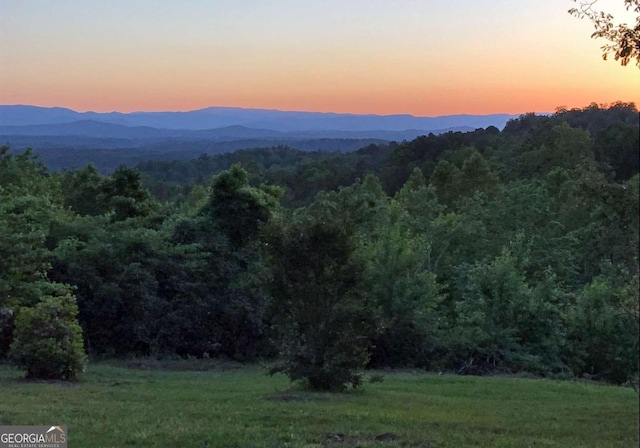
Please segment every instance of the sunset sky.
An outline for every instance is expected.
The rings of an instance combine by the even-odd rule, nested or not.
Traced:
[[[553,112],[557,106],[582,107],[590,103],[633,102],[640,105],[640,70],[632,62],[628,67],[600,58],[602,41],[591,39],[592,23],[572,17],[566,11],[576,4],[568,0],[224,0],[0,0],[0,104],[24,104],[67,107],[80,111],[135,111],[190,110],[213,106],[223,106],[332,112],[423,115]],[[622,0],[600,0],[597,5],[620,16]]]

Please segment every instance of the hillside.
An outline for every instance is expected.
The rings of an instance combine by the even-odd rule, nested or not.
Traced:
[[[429,135],[401,143],[371,144],[351,152],[299,151],[283,146],[247,149],[188,160],[146,161],[136,169],[120,166],[106,176],[91,165],[62,173],[51,173],[30,153],[15,154],[0,148],[0,262],[0,296],[4,319],[0,321],[0,357],[46,343],[40,329],[60,329],[52,336],[74,330],[75,374],[80,375],[84,350],[97,357],[212,358],[273,361],[272,373],[281,372],[313,389],[338,390],[362,385],[364,368],[413,368],[469,375],[524,374],[557,379],[591,379],[620,385],[638,383],[638,212],[639,152],[638,112],[633,104],[617,103],[603,109],[596,105],[546,116],[525,115],[508,122],[504,129],[491,128]],[[43,350],[35,357],[17,357],[24,363],[59,354]],[[64,318],[44,327],[54,310],[64,308]],[[10,316],[18,309],[14,330]]]

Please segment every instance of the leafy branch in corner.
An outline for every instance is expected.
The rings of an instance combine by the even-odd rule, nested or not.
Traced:
[[[593,9],[598,0],[592,0],[590,1],[580,1],[578,7],[572,8],[567,12],[572,15],[581,19],[586,17],[593,23],[595,30],[590,37],[595,38],[602,38],[610,42],[600,47],[603,51],[602,59],[607,60],[608,54],[613,54],[615,60],[620,62],[622,66],[626,66],[631,60],[635,59],[637,67],[640,67],[640,0],[624,0],[624,4],[627,11],[632,11],[636,13],[635,26],[630,26],[625,23],[615,24],[613,14]]]

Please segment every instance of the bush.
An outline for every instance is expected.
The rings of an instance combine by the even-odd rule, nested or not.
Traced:
[[[19,367],[26,369],[27,378],[56,379],[74,381],[83,370],[87,359],[83,347],[82,331],[77,321],[78,311],[75,298],[66,287],[62,289],[67,293],[59,296],[45,295],[39,303],[32,307],[23,307],[19,309],[15,319],[14,339],[11,346],[10,357]]]
[[[576,376],[587,376],[597,380],[602,380],[619,384],[625,383],[638,374],[638,339],[637,284],[632,283],[618,287],[612,284],[611,278],[598,277],[578,294],[575,302],[567,313],[568,337],[568,363]]]
[[[510,250],[504,249],[502,254],[489,263],[478,262],[474,265],[463,264],[458,267],[455,282],[455,324],[451,332],[451,352],[455,353],[455,366],[458,372],[471,374],[525,371],[538,374],[559,373],[565,368],[560,359],[560,349],[563,339],[561,315],[558,305],[561,296],[555,277],[551,271],[545,272],[545,278],[534,289],[529,285],[524,274],[526,258],[514,256]]]
[[[330,214],[330,208],[321,205],[304,216],[273,227],[275,235],[269,240],[271,277],[268,283],[277,346],[281,362],[272,369],[271,373],[283,372],[293,381],[301,380],[310,388],[316,390],[340,390],[348,387],[357,388],[361,383],[361,375],[358,371],[365,367],[369,359],[369,337],[374,326],[373,314],[366,295],[362,293],[362,267],[353,257],[354,239],[348,226]]]

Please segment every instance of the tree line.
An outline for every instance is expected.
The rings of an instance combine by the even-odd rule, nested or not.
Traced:
[[[413,141],[365,147],[351,154],[303,153],[281,147],[251,150],[190,161],[150,162],[133,169],[122,166],[107,176],[90,166],[63,173],[50,173],[28,152],[15,156],[4,147],[0,152],[0,354],[15,361],[32,376],[75,378],[89,355],[95,358],[131,356],[224,357],[239,360],[272,359],[272,372],[282,372],[319,390],[359,386],[364,367],[413,367],[469,374],[521,372],[560,378],[585,377],[617,383],[638,380],[638,111],[632,103],[561,110],[550,116],[524,115],[504,127],[420,137]]]

